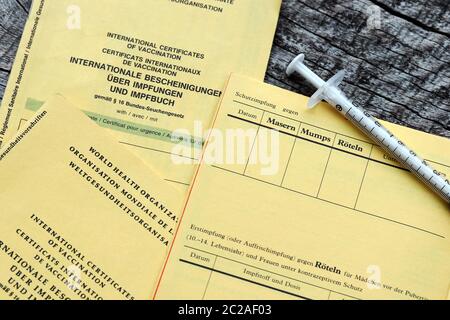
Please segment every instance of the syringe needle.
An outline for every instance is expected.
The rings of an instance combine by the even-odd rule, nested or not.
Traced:
[[[400,163],[445,200],[450,204],[450,181],[437,171],[432,168],[426,161],[421,158],[413,151],[406,146],[402,141],[398,139],[378,121],[372,117],[369,113],[354,105],[337,86],[344,80],[345,72],[341,71],[326,82],[324,81],[304,64],[304,55],[302,54],[294,59],[287,68],[287,73],[289,76],[296,72],[300,74],[318,89],[308,102],[308,107],[312,108],[321,101],[325,100],[334,107],[350,121],[376,143],[395,158]]]

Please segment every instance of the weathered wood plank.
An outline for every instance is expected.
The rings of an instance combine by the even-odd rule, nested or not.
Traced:
[[[446,0],[417,0],[413,1],[395,0],[372,0],[373,3],[380,6],[391,14],[401,17],[425,29],[444,34],[448,36],[450,35],[450,1]]]
[[[7,72],[0,70],[0,104],[3,96],[6,85],[7,79],[8,81],[9,72]]]
[[[0,3],[0,76],[0,103],[1,103],[4,92],[16,53],[21,34],[26,21],[28,9],[31,5],[31,1],[24,1],[20,3],[14,0],[1,0]]]
[[[17,0],[17,1],[28,14],[29,11],[30,6],[31,8],[32,0]]]
[[[15,0],[1,0],[0,5],[0,70],[7,71],[11,69],[15,56],[19,40],[20,40],[21,34],[26,21],[27,15],[26,7]]]
[[[297,53],[306,53],[307,64],[325,78],[329,78],[340,69],[346,69],[348,73],[343,90],[377,117],[424,131],[450,137],[450,2],[446,0],[421,0],[411,1],[389,0],[284,0],[282,10],[266,77],[267,82],[310,96],[314,90],[300,78],[289,79],[285,75],[285,67]],[[27,13],[31,4],[31,0],[0,0],[0,99],[1,99]]]
[[[300,0],[284,2],[268,72],[266,77],[267,81],[310,96],[314,90],[301,79],[288,79],[284,74],[285,65],[299,52],[306,53],[307,63],[324,78],[329,78],[340,69],[345,69],[349,72],[343,90],[357,102],[364,106],[373,114],[383,119],[425,131],[450,137],[450,98],[449,94],[450,78],[450,38],[441,32],[434,32],[432,28],[422,27],[374,5],[373,1],[364,0],[358,1],[313,1]],[[379,14],[379,20],[374,22],[374,11]]]

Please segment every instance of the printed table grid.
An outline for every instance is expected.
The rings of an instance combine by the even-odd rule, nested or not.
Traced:
[[[261,119],[259,122],[242,118],[232,114],[227,114],[228,117],[255,126],[257,130],[245,167],[242,171],[231,170],[221,166],[214,165],[213,167],[264,183],[335,205],[342,207],[380,219],[435,236],[445,238],[444,236],[431,230],[408,223],[379,215],[377,212],[369,212],[359,207],[361,195],[364,193],[364,184],[368,173],[373,165],[384,165],[394,169],[409,172],[408,170],[400,166],[385,162],[372,158],[372,154],[377,147],[380,151],[382,149],[374,143],[352,137],[278,114],[236,100],[232,100],[237,104],[253,108],[262,112]],[[292,145],[287,163],[283,168],[283,174],[280,182],[275,182],[253,175],[249,171],[249,164],[255,144],[261,129],[273,130],[277,131],[282,135],[293,139]],[[317,178],[318,183],[317,190],[305,190],[291,186],[286,183],[288,178],[292,173],[289,169],[299,163],[294,160],[296,154],[303,154],[298,151],[299,145],[303,143],[309,144],[326,154],[326,158],[323,158],[324,164],[321,176]],[[348,199],[342,200],[332,196],[338,193],[326,185],[334,185],[329,180],[335,178],[331,175],[326,175],[334,167],[344,162],[349,163],[348,168],[351,172],[346,179],[354,179],[353,188],[348,194]],[[271,114],[294,121],[299,125],[296,134],[275,129],[262,123],[262,120],[266,114]],[[340,149],[335,146],[337,136],[342,136],[353,140],[357,140],[365,144],[370,145],[368,156],[357,154],[348,150],[344,150]],[[305,125],[329,132],[334,138],[330,145],[299,136],[300,129]],[[439,164],[447,167],[445,164]]]
[[[203,300],[207,298],[208,292],[215,286],[213,274],[230,278],[255,285],[280,293],[297,298],[307,300],[314,300],[319,299],[324,300],[333,298],[360,300],[359,298],[345,294],[300,280],[293,278],[289,276],[274,272],[243,262],[212,253],[192,246],[184,245],[184,249],[188,252],[197,252],[210,257],[214,264],[210,266],[201,261],[192,261],[192,258],[182,258],[178,261],[193,267],[202,269],[208,272],[202,298]],[[244,275],[237,274],[233,267],[242,268],[250,268],[251,270],[263,272],[298,284],[305,293],[303,294],[295,293],[288,289],[282,289],[271,284],[246,278]],[[227,268],[227,263],[229,267]]]

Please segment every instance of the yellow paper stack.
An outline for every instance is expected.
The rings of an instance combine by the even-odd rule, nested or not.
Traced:
[[[449,291],[450,267],[450,218],[448,206],[397,163],[332,110],[322,107],[307,111],[305,97],[262,83],[278,18],[281,0],[212,1],[129,0],[65,1],[34,0],[0,112],[0,299],[79,299],[84,300],[129,299],[446,299]],[[386,123],[391,131],[400,135],[440,171],[450,175],[449,140]]]

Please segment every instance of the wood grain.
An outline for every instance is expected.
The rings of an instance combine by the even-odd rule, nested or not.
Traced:
[[[0,0],[0,102],[3,95],[16,52],[23,28],[25,24],[29,8],[31,4],[31,0],[27,1],[23,0],[20,1],[16,0]]]
[[[306,63],[323,78],[329,78],[341,69],[347,69],[347,76],[342,89],[358,103],[364,106],[375,116],[385,120],[450,138],[450,0],[419,0],[411,1],[389,0],[284,0],[265,81],[284,88],[310,96],[314,90],[300,78],[287,78],[284,70],[292,58],[299,53],[306,53]],[[31,4],[31,0],[0,0],[0,99],[3,94],[24,24]]]

